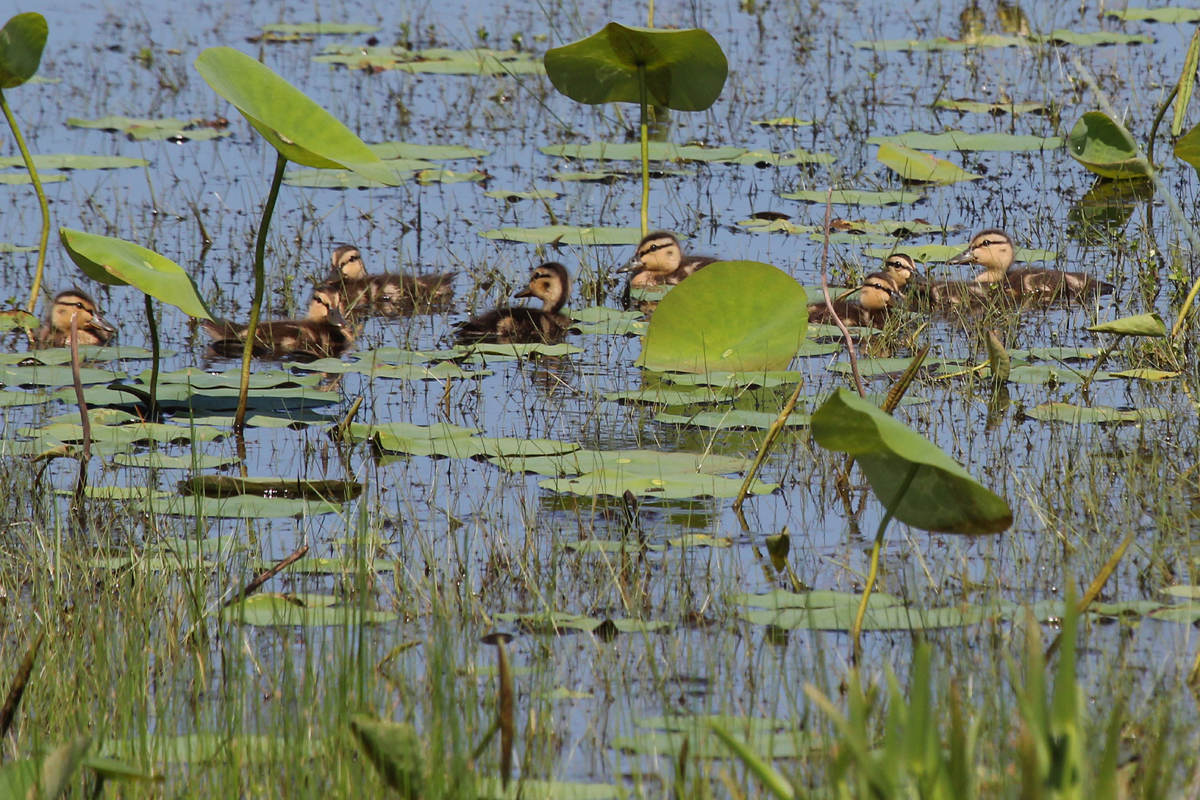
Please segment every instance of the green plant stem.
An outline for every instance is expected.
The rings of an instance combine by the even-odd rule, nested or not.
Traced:
[[[871,593],[878,575],[879,563],[884,536],[887,527],[894,515],[893,509],[897,507],[904,497],[921,465],[915,462],[906,475],[891,505],[887,510],[879,525],[872,550],[867,580],[851,632],[854,662],[858,664],[861,654],[861,631]]]
[[[1178,84],[1176,84],[1157,112],[1152,124],[1149,134],[1146,151],[1146,158],[1151,167],[1154,168],[1153,153],[1157,132],[1160,124],[1172,102],[1178,93]]]
[[[1100,354],[1091,370],[1084,380],[1081,386],[1081,394],[1086,392],[1098,371],[1100,367],[1115,350],[1126,335],[1118,333],[1111,346],[1106,349]]]
[[[0,90],[0,106],[12,132],[32,181],[39,202],[42,218],[42,225],[36,270],[27,309],[31,315],[35,313],[43,275],[51,224],[48,203],[38,172],[2,90]]]
[[[753,482],[763,462],[770,451],[776,439],[786,424],[798,401],[805,384],[802,379],[797,382],[795,390],[785,403],[776,419],[768,430],[766,435],[752,464],[748,470],[746,476],[733,505],[733,509],[742,521],[743,527],[749,529],[741,515],[741,508]]]
[[[640,99],[640,129],[642,196],[641,209],[641,236],[645,236],[649,233],[648,212],[650,190],[649,181],[649,163],[648,100],[648,90],[645,63],[639,63],[637,67]]]
[[[144,294],[145,312],[151,339],[152,357],[152,365],[149,389],[149,400],[148,415],[153,420],[157,420],[159,416],[159,408],[157,402],[157,391],[160,363],[160,338],[157,323],[154,312],[153,299],[150,294]]]
[[[648,20],[647,27],[652,28],[654,27],[655,10],[655,0],[648,0]]]
[[[265,249],[269,227],[288,160],[281,153],[277,153],[275,170],[269,194],[263,212],[256,243],[254,269],[255,287],[243,351],[242,365],[238,404],[234,424],[234,431],[239,437],[244,433],[252,355],[265,289]]]

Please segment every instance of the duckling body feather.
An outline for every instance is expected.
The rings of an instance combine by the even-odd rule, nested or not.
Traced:
[[[975,283],[996,286],[1003,295],[1025,302],[1046,304],[1061,300],[1067,302],[1092,296],[1110,294],[1115,286],[1082,272],[1071,272],[1031,267],[1013,268],[1015,257],[1014,245],[1008,234],[998,229],[987,229],[976,234],[965,252],[949,260],[949,264],[978,264],[985,270],[975,278]]]
[[[518,306],[496,308],[457,325],[457,336],[461,341],[507,343],[546,343],[556,341],[564,335],[571,323],[570,318],[560,313],[567,300],[570,290],[570,280],[565,266],[555,262],[547,262],[533,271],[528,287],[515,295],[516,298],[535,297],[543,301],[543,309]]]
[[[326,357],[338,357],[353,345],[353,334],[340,311],[340,295],[319,289],[314,291],[307,318],[263,321],[256,326],[252,348],[252,355],[259,358],[278,359],[313,360]],[[219,356],[233,358],[241,356],[248,333],[248,326],[224,320],[214,321],[206,320],[201,323],[202,328],[213,340],[210,348]]]
[[[900,295],[896,285],[887,272],[878,272],[867,275],[859,289],[858,299],[835,299],[832,304],[834,312],[846,326],[861,327],[883,328],[890,316],[893,299]],[[809,323],[836,324],[827,304],[823,302],[813,304],[808,307]]]
[[[342,294],[344,308],[351,312],[361,309],[375,310],[384,313],[402,313],[414,310],[418,307],[447,304],[453,297],[453,281],[457,273],[453,272],[427,275],[387,274],[369,275],[357,247],[346,245],[335,250],[332,259],[332,276],[322,287]]]

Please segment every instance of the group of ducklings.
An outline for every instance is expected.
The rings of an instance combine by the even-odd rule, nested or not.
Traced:
[[[979,306],[1000,298],[1038,304],[1111,293],[1113,286],[1083,273],[1037,268],[1013,268],[1016,252],[1011,238],[999,229],[988,229],[974,235],[967,249],[947,263],[980,265],[983,271],[972,281],[930,281],[921,276],[912,257],[899,251],[887,258],[884,270],[867,275],[853,299],[838,297],[830,307],[820,302],[808,307],[810,322],[832,322],[834,313],[847,325],[882,328],[902,291],[912,284],[909,294],[940,307]],[[259,322],[254,335],[253,356],[266,358],[339,356],[353,344],[354,334],[346,316],[359,313],[397,314],[446,305],[452,301],[454,272],[429,275],[368,274],[359,249],[348,244],[333,251],[331,276],[313,290],[306,317]],[[540,299],[543,308],[504,305],[456,325],[457,338],[467,342],[553,342],[565,334],[572,321],[562,313],[572,287],[566,267],[549,261],[533,269],[528,286],[514,297]],[[676,236],[659,230],[641,239],[633,257],[616,272],[632,274],[623,293],[628,306],[633,290],[679,283],[717,258],[685,255]],[[34,334],[37,346],[63,346],[70,341],[73,320],[80,345],[104,345],[117,330],[100,316],[92,297],[73,288],[56,295],[47,322]],[[236,357],[243,352],[248,326],[230,322],[205,320],[202,325],[217,356]]]

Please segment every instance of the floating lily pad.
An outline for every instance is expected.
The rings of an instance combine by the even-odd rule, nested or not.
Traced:
[[[285,174],[284,183],[291,186],[306,188],[349,189],[359,189],[393,187],[416,174],[417,170],[425,168],[416,165],[422,162],[398,161],[384,162],[390,168],[395,166],[393,183],[386,183],[372,179],[350,170],[322,169],[298,169],[288,170]],[[423,162],[432,167],[432,162]]]
[[[876,221],[835,219],[830,222],[833,232],[865,235],[870,234],[884,234],[895,237],[906,237],[945,232],[957,228],[928,222],[924,220],[880,220]]]
[[[559,633],[565,630],[576,630],[591,633],[601,626],[610,623],[618,632],[651,632],[671,628],[670,623],[663,621],[648,621],[644,620],[599,618],[563,612],[539,612],[528,614],[502,612],[495,615],[497,621],[517,624],[525,628],[536,632]]]
[[[168,383],[159,385],[156,399],[160,406],[171,411],[180,410],[210,412],[236,409],[238,404],[238,388],[199,389],[185,385]],[[248,408],[257,411],[286,411],[294,412],[307,408],[341,403],[341,394],[307,387],[293,388],[271,388],[249,392]],[[110,387],[92,386],[85,389],[85,399],[89,406],[132,406],[144,403],[138,395],[120,391]],[[55,398],[71,404],[76,402],[73,388],[66,388],[53,393]],[[132,384],[134,388],[144,393],[149,388],[143,384]]]
[[[1102,112],[1092,111],[1084,114],[1071,130],[1068,140],[1070,155],[1089,170],[1105,178],[1124,179],[1146,177],[1152,174],[1150,166],[1139,155],[1137,144],[1126,129]]]
[[[28,330],[36,328],[40,325],[40,320],[28,312],[18,309],[0,311],[0,331],[23,330]],[[10,363],[6,361],[1,363]]]
[[[741,472],[751,464],[749,459],[711,454],[699,454],[642,450],[600,451],[582,449],[565,455],[546,457],[527,457],[492,461],[503,468],[515,472],[524,472],[550,476],[571,476],[603,470],[650,477],[695,473],[715,475]]]
[[[476,170],[468,172],[457,172],[447,169],[426,169],[417,173],[416,178],[420,185],[431,185],[436,183],[449,184],[468,182],[483,182],[490,177],[487,173]]]
[[[525,360],[535,357],[559,358],[583,352],[583,349],[566,343],[548,344],[542,343],[503,344],[495,343],[478,343],[462,347],[462,352],[469,356],[469,360],[480,361],[478,362]]]
[[[1064,422],[1072,424],[1123,423],[1134,423],[1166,419],[1168,415],[1165,409],[1151,408],[1124,410],[1104,406],[1090,407],[1083,407],[1067,403],[1052,402],[1039,405],[1025,411],[1025,415],[1031,418],[1046,421]]]
[[[913,132],[892,136],[874,136],[868,138],[867,144],[880,144],[889,143],[916,150],[957,151],[1012,152],[1037,150],[1043,151],[1061,148],[1065,141],[1059,137],[1044,137],[998,133],[966,133],[957,129],[936,134]]]
[[[619,497],[630,491],[637,496],[654,497],[666,499],[683,499],[703,497],[722,498],[732,498],[738,496],[743,480],[710,475],[691,473],[665,475],[661,477],[655,477],[633,474],[623,470],[601,470],[570,478],[556,478],[540,481],[538,486],[551,491],[586,496],[604,495]],[[770,484],[755,480],[750,487],[750,494],[767,494],[778,490],[779,484]]]
[[[623,311],[606,307],[597,306],[569,312],[574,321],[571,326],[571,330],[583,334],[614,335],[644,335],[649,325],[640,312],[632,311]]]
[[[1027,349],[1015,349],[1007,352],[1012,360],[1027,360],[1031,359],[1038,360],[1061,361],[1083,361],[1095,359],[1100,353],[1099,348],[1081,347],[1043,347]]]
[[[1167,335],[1166,327],[1160,315],[1156,312],[1118,319],[1088,327],[1088,331],[1093,332],[1114,334],[1126,336],[1153,337],[1161,338]]]
[[[1009,114],[1017,115],[1027,113],[1046,113],[1046,107],[1043,103],[1035,102],[984,102],[965,99],[952,100],[948,99],[939,99],[933,103],[933,108],[944,109],[968,113]]]
[[[1165,371],[1148,368],[1134,368],[1128,370],[1118,371],[1109,373],[1112,378],[1117,378],[1150,381],[1159,381],[1170,380],[1178,377],[1183,373],[1176,371]]]
[[[774,425],[779,413],[738,409],[731,409],[727,412],[719,411],[705,411],[690,415],[659,413],[653,418],[656,422],[717,430],[734,429],[746,429],[765,430]],[[808,427],[810,420],[810,415],[794,411],[784,424],[784,428],[795,428]]]
[[[557,171],[550,174],[548,179],[571,182],[601,182],[610,184],[622,179],[631,177],[631,173],[627,172],[606,170],[604,171]]]
[[[541,74],[545,71],[541,59],[530,52],[500,51],[483,48],[462,50],[439,48],[415,51],[399,47],[363,47],[352,45],[328,45],[312,61],[374,72],[386,70],[394,70],[416,73],[456,75],[518,75]]]
[[[948,161],[931,156],[919,151],[886,142],[880,145],[877,160],[899,174],[902,179],[909,182],[947,184],[980,179],[982,176],[967,171]]]
[[[460,458],[488,457],[501,458],[559,455],[579,450],[579,444],[542,439],[495,438],[478,436],[479,430],[445,423],[424,426],[401,422],[376,425],[350,425],[350,436],[359,439],[372,439],[381,450],[409,455]]]
[[[254,519],[285,518],[300,518],[332,513],[344,513],[342,503],[333,501],[265,497],[253,495],[237,495],[226,497],[205,497],[198,495],[174,496],[168,507],[157,509],[161,512],[181,516],[201,516],[209,518]]]
[[[513,227],[489,230],[479,233],[482,237],[490,239],[535,244],[558,244],[582,246],[621,245],[636,245],[641,239],[641,229],[631,227],[589,227],[562,225],[552,225],[543,227],[527,228],[519,228]]]
[[[146,159],[112,156],[77,155],[71,154],[33,155],[34,166],[39,170],[106,170],[150,166]],[[24,160],[19,157],[0,158],[0,168],[13,167],[24,167]]]
[[[864,378],[888,375],[898,375],[904,372],[912,362],[912,358],[859,358],[858,363],[859,374]],[[841,374],[851,374],[852,370],[850,362],[838,362],[828,367],[829,371]],[[922,365],[922,369],[932,370],[944,362],[937,359],[926,359]]]
[[[308,23],[272,23],[260,26],[264,33],[315,35],[347,35],[376,33],[383,29],[379,25],[361,23],[306,22]]]
[[[916,52],[961,51],[972,49],[1018,47],[1026,43],[1026,38],[1012,36],[984,35],[962,40],[955,40],[943,37],[926,40],[896,39],[886,40],[862,40],[854,42],[853,46],[858,49],[871,49],[881,52]]]
[[[225,128],[219,128],[203,124],[205,120],[186,120],[175,118],[159,119],[137,118],[111,115],[96,119],[67,118],[66,125],[73,127],[125,133],[135,140],[167,140],[175,142],[189,141],[202,141],[231,136],[232,132]]]
[[[483,800],[608,800],[625,796],[617,787],[607,784],[588,783],[526,778],[511,781],[505,791],[500,780],[496,778],[483,778],[477,785],[478,796]]]
[[[836,157],[827,153],[813,153],[800,148],[782,153],[776,153],[765,150],[750,150],[736,157],[716,160],[720,163],[726,163],[753,166],[763,168],[771,166],[779,167],[794,166],[801,164],[830,164],[836,162]]]
[[[488,150],[460,145],[434,144],[418,144],[399,141],[387,141],[366,146],[380,158],[386,160],[431,161],[443,161],[470,158],[481,158],[490,154]]]
[[[283,570],[286,573],[324,575],[352,575],[358,570],[358,558],[351,554],[347,554],[341,558],[305,557],[298,559]],[[365,568],[375,573],[395,571],[396,563],[390,560],[377,558],[365,560]],[[259,559],[251,564],[255,570],[265,570],[274,566],[274,562]]]
[[[1039,364],[1013,366],[1009,373],[1008,382],[1017,384],[1042,385],[1081,383],[1085,376],[1079,371],[1057,366]],[[1092,379],[1096,382],[1110,380],[1112,375],[1103,371],[1098,371]],[[984,371],[983,375],[989,375],[988,371]]]
[[[1094,46],[1121,45],[1150,44],[1155,42],[1154,36],[1144,34],[1129,34],[1116,32],[1100,31],[1084,33],[1072,31],[1065,29],[1056,29],[1049,34],[1045,35],[1033,35],[1029,37],[1030,41],[1034,41],[1083,47]]]
[[[175,384],[186,385],[196,389],[236,388],[240,387],[240,369],[231,369],[218,373],[213,373],[194,367],[161,373],[159,377],[160,384]],[[252,392],[256,390],[272,388],[287,388],[303,386],[316,386],[321,378],[313,375],[299,375],[283,370],[276,369],[252,372],[248,384]],[[148,381],[151,372],[145,371],[139,377],[144,381]]]
[[[696,273],[678,286],[661,301],[651,320],[642,353],[636,364],[653,371],[710,372],[714,371],[757,372],[785,369],[793,359],[805,335],[807,320],[807,295],[795,279],[773,266],[756,262],[717,262]]]
[[[661,379],[677,386],[707,386],[728,389],[755,387],[770,388],[781,386],[791,386],[801,380],[800,372],[781,370],[779,371],[747,372],[670,373],[664,373]]]
[[[365,486],[359,482],[330,479],[324,480],[270,477],[243,477],[204,475],[180,482],[178,486],[180,493],[187,496],[198,495],[206,497],[230,497],[246,495],[346,502],[357,498]]]
[[[795,224],[785,219],[750,219],[737,222],[737,225],[746,229],[752,233],[784,233],[794,235],[813,233],[818,230],[817,226]]]
[[[861,602],[861,594],[827,590],[820,590],[798,593],[776,588],[767,593],[759,594],[740,593],[732,595],[729,599],[733,604],[773,610],[788,609],[847,608],[856,611]],[[880,592],[873,592],[868,599],[868,608],[882,608],[901,605],[902,601],[897,597]]]
[[[302,409],[290,410],[285,408],[272,413],[251,413],[247,415],[245,423],[246,427],[272,428],[276,429],[287,428],[298,429],[313,425],[327,425],[338,420],[337,418]],[[180,420],[187,420],[194,424],[225,428],[234,428],[235,414],[199,414],[189,417],[176,417]]]
[[[352,605],[343,606],[329,605],[323,602],[313,602],[311,597],[306,604],[303,597],[274,594],[256,594],[239,603],[233,604],[222,610],[221,616],[224,620],[259,626],[290,627],[295,626],[314,627],[386,623],[398,619],[398,615],[391,612],[364,610]]]
[[[723,549],[732,547],[733,541],[727,537],[716,537],[706,534],[686,534],[682,536],[666,540],[669,546],[677,548],[686,548],[705,547]]]
[[[4,242],[0,242],[0,253],[24,253],[37,252],[39,248],[35,245],[27,246],[22,246]],[[12,315],[25,314],[29,313],[18,309],[7,311],[0,311],[0,319],[8,320]],[[37,318],[31,315],[27,315],[33,320],[33,324],[37,324]]]
[[[27,172],[20,172],[9,174],[0,174],[0,185],[25,185],[32,184],[32,176]],[[62,182],[67,180],[69,176],[58,174],[51,174],[47,175],[40,175],[39,177],[42,184]],[[29,252],[22,249],[20,250],[10,250],[6,252]],[[32,249],[36,251],[37,247]]]
[[[136,444],[151,442],[165,443],[213,441],[224,436],[224,432],[215,428],[139,422],[139,423],[115,426],[111,425],[96,425],[91,427],[91,441],[110,445],[131,447]],[[81,443],[83,439],[83,425],[68,423],[56,423],[42,428],[22,428],[18,430],[18,435],[32,437],[46,443]]]
[[[836,205],[851,205],[882,206],[898,204],[911,204],[923,199],[923,195],[915,192],[893,191],[836,190],[832,194],[832,203]],[[828,192],[819,190],[806,190],[779,195],[783,199],[795,200],[810,203],[825,204]]]
[[[1129,6],[1121,9],[1106,9],[1103,14],[1107,17],[1121,19],[1128,21],[1145,21],[1165,23],[1183,23],[1200,22],[1200,8],[1183,8],[1177,7],[1149,8]]]
[[[546,189],[538,189],[529,191],[507,190],[493,190],[484,192],[484,196],[498,199],[502,199],[508,202],[515,202],[523,200],[550,200],[555,199],[561,195],[557,191]]]
[[[563,546],[567,549],[580,554],[613,553],[626,553],[637,554],[644,550],[651,552],[662,552],[666,550],[666,545],[643,544],[633,541],[616,541],[608,540],[588,539],[583,541],[569,542]]]
[[[240,459],[234,456],[224,456],[198,453],[175,456],[152,453],[136,455],[123,453],[114,456],[113,461],[118,465],[138,468],[157,469],[175,469],[196,470],[215,469],[239,463]]]
[[[149,360],[153,358],[152,351],[145,348],[124,346],[120,347],[80,346],[79,353],[81,361],[98,362],[133,360]],[[62,365],[69,364],[71,359],[70,349],[65,347],[40,349],[26,354],[0,354],[0,363],[16,363],[32,358],[44,365]],[[174,350],[163,349],[160,357],[167,358],[176,355]],[[9,361],[8,356],[12,356],[13,360]]]
[[[54,398],[52,395],[40,392],[0,391],[0,408],[5,408],[22,406],[39,405],[52,401]]]
[[[774,127],[795,127],[810,126],[814,124],[813,120],[807,120],[794,117],[776,117],[778,118],[752,120],[750,124],[759,126]]]
[[[997,615],[995,609],[983,606],[964,604],[952,607],[919,609],[896,605],[881,607],[868,607],[862,627],[863,631],[913,631],[960,627],[978,624]],[[837,605],[825,608],[741,611],[738,616],[754,624],[768,625],[785,630],[805,629],[835,631],[849,631],[853,625],[858,610],[855,606]]]
[[[641,143],[624,143],[592,142],[587,144],[577,145],[567,144],[542,146],[538,151],[550,156],[580,160],[641,161]],[[748,148],[732,147],[704,147],[651,141],[648,148],[650,161],[684,161],[713,162],[734,160],[748,152]]]
[[[73,384],[72,370],[69,366],[57,365],[36,365],[26,366],[4,365],[0,367],[0,383],[5,385],[34,387],[39,386],[67,386]],[[105,383],[124,377],[123,373],[87,367],[80,367],[80,380],[85,385],[90,384]]]
[[[654,405],[677,406],[718,403],[734,400],[735,393],[726,390],[703,387],[682,389],[660,385],[645,388],[606,393],[602,396],[608,401]]]

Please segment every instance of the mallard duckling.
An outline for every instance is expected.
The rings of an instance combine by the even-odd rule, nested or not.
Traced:
[[[290,357],[299,360],[313,360],[325,357],[338,357],[353,344],[353,334],[341,311],[342,298],[338,293],[319,287],[314,290],[306,318],[298,320],[272,320],[260,322],[256,328],[252,353],[256,357],[279,359]],[[205,332],[214,339],[210,347],[219,356],[233,358],[242,356],[248,326],[225,321],[204,320],[201,324]]]
[[[676,285],[700,269],[719,259],[703,256],[684,256],[677,238],[669,232],[659,231],[647,234],[638,245],[634,257],[615,272],[619,273],[633,273],[625,289],[624,296],[628,301],[630,288],[644,288],[662,285]]]
[[[76,318],[77,333],[76,340],[80,346],[103,346],[116,334],[116,329],[99,315],[95,302],[90,295],[77,289],[69,289],[61,292],[55,296],[47,319],[34,335],[34,347],[61,347],[70,345],[72,317]]]
[[[997,290],[1013,298],[1028,302],[1048,303],[1057,300],[1070,300],[1097,294],[1110,294],[1114,286],[1081,272],[1070,272],[1040,268],[1012,268],[1015,258],[1015,249],[1011,238],[1000,229],[988,229],[975,234],[965,252],[949,260],[948,264],[978,264],[985,270],[974,278],[976,283],[995,286]]]
[[[876,272],[866,275],[855,300],[835,299],[832,304],[837,315],[846,326],[883,328],[889,316],[894,301],[900,293],[891,277],[885,272]],[[809,323],[835,324],[828,306],[823,302],[808,306]]]
[[[915,283],[923,282],[923,278],[917,270],[914,259],[906,253],[898,252],[892,254],[886,259],[884,272],[890,277],[898,290],[903,290],[911,279]]]
[[[376,275],[368,275],[359,248],[345,244],[335,250],[332,257],[332,275],[324,287],[339,291],[344,299],[344,307],[350,313],[357,308],[368,307],[387,313],[410,311],[417,307],[444,304],[452,300],[454,272],[419,276],[387,273]]]
[[[562,337],[572,321],[560,312],[567,300],[570,292],[570,279],[566,269],[561,263],[547,262],[534,269],[527,288],[517,293],[514,298],[536,297],[543,302],[543,309],[520,306],[512,306],[497,308],[456,325],[459,340],[471,342],[522,343],[552,342]]]

